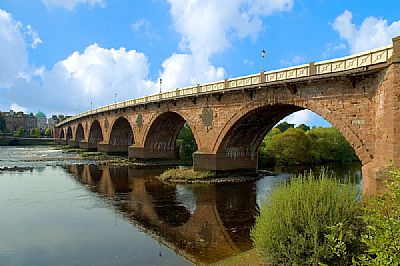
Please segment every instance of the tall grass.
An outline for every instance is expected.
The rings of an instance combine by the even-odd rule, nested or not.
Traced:
[[[280,185],[274,189],[267,202],[263,202],[260,210],[260,214],[256,219],[256,223],[251,233],[254,244],[256,248],[267,263],[289,265],[319,265],[323,264],[334,265],[344,265],[351,262],[352,256],[359,253],[363,246],[360,242],[361,227],[360,209],[356,201],[357,193],[357,187],[349,183],[344,185],[323,171],[317,175],[310,173],[293,179],[289,182]],[[337,247],[335,241],[339,236],[342,246]]]

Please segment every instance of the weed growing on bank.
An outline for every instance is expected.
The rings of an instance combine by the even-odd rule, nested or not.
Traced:
[[[316,176],[311,172],[306,175],[293,178],[290,182],[282,184],[275,188],[267,202],[262,203],[260,214],[256,219],[256,224],[251,232],[251,236],[256,248],[265,262],[273,264],[294,265],[346,265],[351,263],[353,259],[364,251],[364,244],[360,241],[364,226],[361,218],[362,210],[356,200],[358,192],[356,186],[352,184],[342,184],[337,180],[329,176],[325,171]]]

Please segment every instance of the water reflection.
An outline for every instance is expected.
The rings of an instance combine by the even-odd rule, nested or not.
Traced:
[[[265,177],[256,182],[252,182],[237,184],[182,184],[174,185],[161,182],[155,176],[161,174],[165,169],[157,168],[110,167],[91,165],[69,165],[64,168],[74,176],[77,181],[109,202],[130,222],[161,243],[195,263],[212,263],[246,250],[250,249],[252,245],[249,235],[251,229],[254,224],[260,203],[272,190],[276,184],[290,179],[291,174],[283,174],[273,177]],[[329,166],[329,169],[343,179],[356,176],[355,183],[361,179],[360,167],[356,165],[350,165],[346,167]],[[302,168],[280,169],[275,168],[274,170],[294,173],[303,173],[306,169]],[[320,167],[312,169],[314,171],[321,171]]]
[[[92,165],[68,165],[65,170],[73,175],[75,179],[103,197],[111,199],[114,206],[135,225],[143,228],[148,234],[152,235],[164,244],[195,263],[210,263],[215,262],[239,252],[251,249],[251,242],[249,236],[249,232],[254,222],[254,217],[256,213],[256,184],[252,183],[228,185],[172,185],[164,183],[153,177],[161,173],[164,169],[138,169],[127,167],[99,167]]]

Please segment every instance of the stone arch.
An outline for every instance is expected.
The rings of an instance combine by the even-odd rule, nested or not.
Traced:
[[[179,158],[179,150],[176,144],[176,140],[183,126],[184,126],[186,122],[191,129],[198,147],[200,146],[196,132],[191,124],[184,116],[177,112],[168,111],[159,114],[153,117],[148,126],[144,136],[143,146],[146,151],[151,153],[155,152],[156,158]]]
[[[61,139],[65,139],[65,135],[64,128],[61,128],[60,133],[59,139],[60,138]]]
[[[132,145],[134,142],[134,137],[133,130],[128,120],[124,117],[118,117],[114,122],[111,128],[109,140],[109,147],[108,151],[110,152],[114,152],[121,153],[119,152],[127,153],[128,151],[128,147]]]
[[[275,124],[288,115],[299,110],[307,109],[319,115],[330,123],[340,131],[355,151],[359,159],[365,164],[372,160],[372,156],[368,151],[362,141],[355,132],[354,128],[339,117],[330,109],[314,102],[302,102],[304,101],[292,102],[291,101],[274,104],[270,104],[261,102],[248,104],[243,107],[230,118],[219,135],[213,147],[213,152],[228,157],[233,158],[246,156],[253,158],[257,156],[258,149],[264,137]],[[246,136],[246,138],[240,138],[240,136]]]
[[[85,139],[85,134],[84,129],[81,123],[80,122],[76,128],[75,138],[75,142],[77,142],[77,144],[78,144]]]
[[[66,139],[68,141],[72,139],[73,137],[72,129],[71,126],[68,126],[67,130]]]
[[[91,125],[90,128],[89,132],[88,141],[89,145],[98,145],[96,144],[102,141],[103,141],[103,134],[101,126],[98,120],[94,120]]]

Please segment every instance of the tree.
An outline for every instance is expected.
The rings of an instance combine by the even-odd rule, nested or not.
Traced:
[[[306,132],[310,130],[310,127],[304,124],[301,124],[296,127],[297,128],[301,129]]]
[[[15,133],[14,135],[17,137],[21,137],[25,135],[25,130],[24,129],[20,127]]]
[[[30,135],[30,136],[35,137],[39,137],[40,136],[40,132],[39,129],[35,128],[33,128],[32,130],[31,128]]]
[[[290,128],[282,133],[274,136],[266,143],[264,151],[268,156],[272,157],[275,162],[281,164],[300,164],[309,163],[311,160],[311,156],[309,151],[311,146],[310,139],[306,136],[304,131],[300,129]]]
[[[287,123],[286,121],[283,122],[275,126],[277,128],[283,133],[284,132],[290,128],[294,128],[294,124]]]
[[[0,132],[4,132],[6,128],[6,122],[4,117],[0,111]]]
[[[189,162],[193,161],[192,160],[192,155],[198,148],[191,129],[188,125],[189,124],[185,124],[179,133],[177,142],[179,143],[180,156],[181,160]]]
[[[47,136],[51,136],[51,129],[50,128],[46,128],[45,131],[44,135]]]

